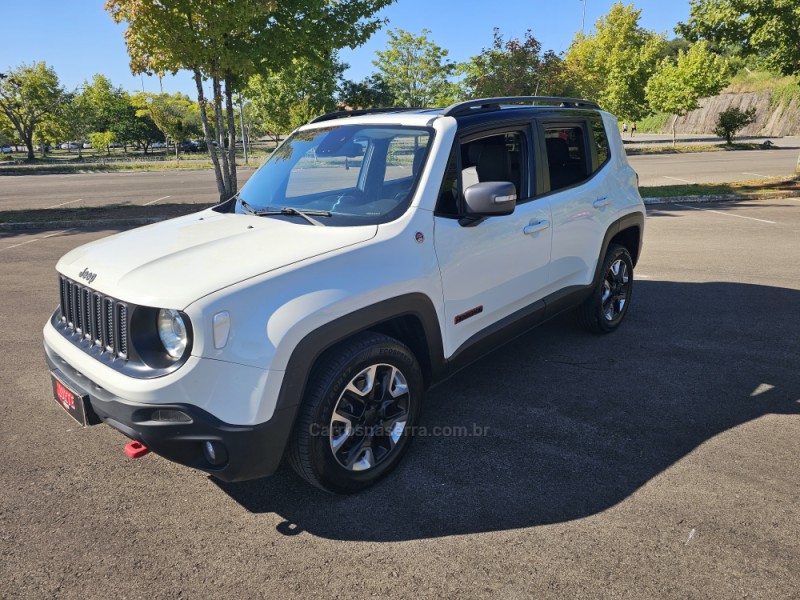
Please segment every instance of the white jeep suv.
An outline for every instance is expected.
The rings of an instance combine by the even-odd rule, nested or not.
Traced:
[[[60,304],[44,328],[44,342],[56,399],[81,424],[107,423],[134,441],[133,445],[231,482],[273,474],[284,455],[300,475],[323,490],[350,493],[374,483],[398,464],[413,434],[426,389],[509,339],[566,310],[575,309],[583,325],[601,334],[617,329],[629,309],[635,267],[642,244],[644,208],[613,117],[590,102],[565,98],[515,97],[460,102],[445,109],[378,109],[328,114],[297,130],[274,152],[235,198],[199,213],[124,232],[75,249],[59,260]]]

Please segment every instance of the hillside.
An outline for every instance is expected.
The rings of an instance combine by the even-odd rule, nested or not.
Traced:
[[[800,136],[800,87],[793,78],[777,78],[761,73],[752,73],[738,75],[726,90],[718,96],[701,100],[701,108],[690,113],[684,117],[677,118],[676,129],[677,133],[696,133],[713,134],[718,114],[734,106],[744,110],[756,107],[756,122],[743,130],[738,135],[770,137],[791,136]],[[671,132],[673,116],[656,115],[647,120],[640,129],[662,132]]]

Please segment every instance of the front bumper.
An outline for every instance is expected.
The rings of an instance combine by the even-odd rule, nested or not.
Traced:
[[[296,406],[276,410],[267,422],[254,425],[234,425],[226,423],[202,409],[185,403],[165,404],[132,403],[116,396],[93,382],[72,367],[45,344],[45,353],[48,364],[54,373],[77,392],[88,396],[87,419],[89,424],[106,423],[133,440],[139,441],[157,454],[172,461],[207,472],[224,481],[239,481],[272,475],[278,467],[291,432],[297,410]],[[183,421],[161,420],[166,411],[177,411],[185,416]],[[205,442],[212,442],[216,456],[213,462],[204,450]]]

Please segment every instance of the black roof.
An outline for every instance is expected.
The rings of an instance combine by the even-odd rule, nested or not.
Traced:
[[[552,108],[592,109],[597,110],[601,107],[595,102],[575,98],[540,96],[512,96],[508,97],[485,98],[459,102],[444,108],[417,108],[395,107],[377,108],[337,111],[320,116],[310,121],[313,123],[371,114],[410,112],[416,112],[442,116],[462,117],[510,109],[535,108]]]

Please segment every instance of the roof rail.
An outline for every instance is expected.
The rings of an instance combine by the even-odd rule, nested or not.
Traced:
[[[317,123],[326,121],[372,114],[421,110],[420,108],[412,107],[385,107],[381,108],[374,108],[350,110],[346,110],[329,113],[319,116],[310,121],[310,123]]]
[[[599,109],[599,105],[594,102],[580,99],[563,97],[535,96],[513,96],[509,97],[499,97],[479,99],[455,103],[445,108],[441,114],[443,116],[453,116],[477,110],[498,110],[501,104],[528,104],[535,105],[542,104],[567,108],[582,108]]]

